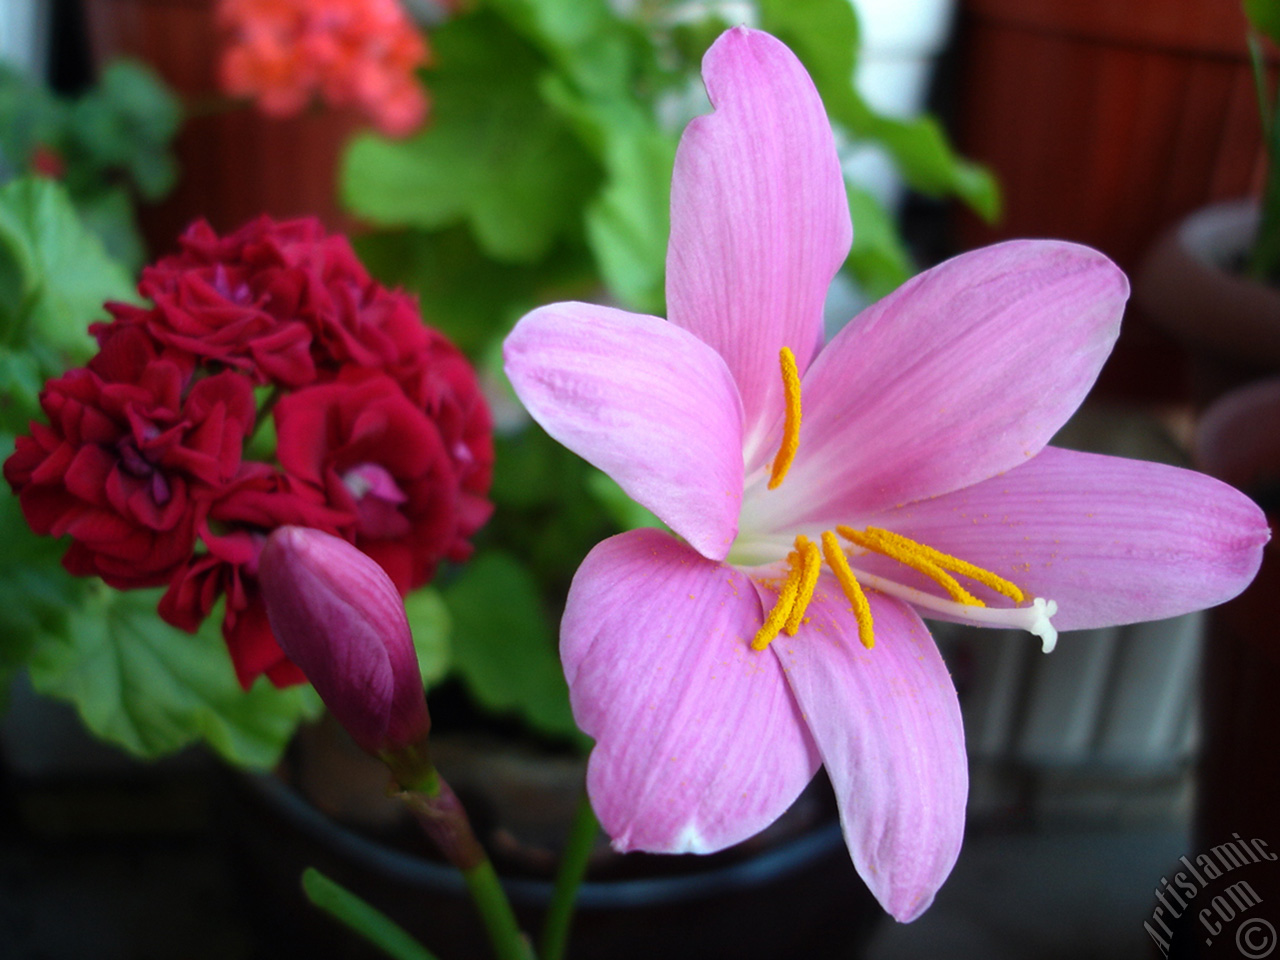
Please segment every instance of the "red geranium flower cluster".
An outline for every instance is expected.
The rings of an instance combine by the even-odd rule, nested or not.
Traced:
[[[413,72],[428,61],[428,47],[396,0],[220,0],[219,20],[231,37],[221,63],[222,85],[231,95],[255,97],[264,112],[282,117],[297,114],[318,93],[332,105],[356,104],[366,111],[383,132],[393,136],[410,133],[423,121],[429,101]]]
[[[347,539],[379,562],[403,594],[431,579],[440,560],[463,560],[470,552],[469,538],[488,518],[493,453],[490,416],[470,364],[442,334],[423,325],[413,299],[374,282],[342,236],[327,236],[315,219],[277,223],[264,217],[223,238],[198,222],[181,239],[181,251],[144,270],[138,289],[153,305],[107,304],[113,320],[90,327],[101,349],[88,364],[47,383],[40,400],[49,423],[32,423],[30,436],[20,437],[3,470],[35,532],[71,538],[63,564],[76,575],[96,575],[117,589],[167,585],[158,610],[166,621],[192,632],[225,596],[223,632],[242,685],[265,673],[279,686],[303,680],[272,637],[256,580],[257,557],[268,533],[282,524],[314,527]],[[268,417],[275,427],[276,450],[252,459],[246,452]]]

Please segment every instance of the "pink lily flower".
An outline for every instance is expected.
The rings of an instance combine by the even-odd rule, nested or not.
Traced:
[[[549,305],[524,317],[506,342],[506,370],[522,402],[551,435],[603,470],[671,528],[625,532],[596,546],[575,575],[562,625],[561,653],[577,722],[594,740],[587,785],[601,822],[619,850],[707,853],[746,839],[780,816],[823,764],[834,785],[847,844],[859,873],[888,912],[906,922],[926,909],[955,862],[962,837],[968,781],[961,718],[953,683],[921,616],[1029,630],[1051,649],[1058,631],[1168,617],[1221,602],[1242,590],[1256,572],[1269,533],[1260,509],[1232,488],[1191,471],[1045,446],[1084,398],[1114,343],[1129,286],[1120,270],[1095,251],[1059,242],[1013,242],[965,254],[924,273],[864,312],[823,348],[820,323],[825,292],[850,247],[851,225],[832,134],[814,85],[790,50],[769,35],[739,27],[720,37],[704,58],[703,75],[715,111],[689,124],[676,155],[667,269],[668,320],[578,302]]]

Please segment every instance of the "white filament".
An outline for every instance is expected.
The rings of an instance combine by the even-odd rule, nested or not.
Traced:
[[[1027,631],[1041,639],[1043,652],[1048,653],[1054,649],[1059,635],[1050,620],[1058,611],[1057,602],[1043,598],[1033,598],[1029,605],[1013,607],[979,607],[945,599],[856,568],[851,568],[859,582],[883,593],[897,597],[918,608],[942,613],[955,620],[979,626],[1021,629]]]

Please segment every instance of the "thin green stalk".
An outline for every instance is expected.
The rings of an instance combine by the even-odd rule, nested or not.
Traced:
[[[530,943],[520,930],[510,903],[482,846],[475,835],[465,811],[457,796],[432,765],[425,743],[383,756],[399,785],[406,788],[398,795],[413,813],[419,824],[446,857],[462,874],[470,895],[482,920],[494,951],[499,960],[535,960]]]
[[[311,903],[366,939],[394,960],[439,960],[436,956],[420,944],[402,928],[368,903],[313,868],[307,868],[302,875],[302,886]]]
[[[462,871],[469,893],[481,916],[495,953],[500,960],[535,960],[531,945],[520,929],[504,890],[490,861],[486,858],[478,864]]]
[[[277,385],[272,387],[264,399],[259,403],[251,438],[256,435],[258,431],[267,420],[271,413],[276,403],[282,395],[281,388]]]
[[[1273,102],[1268,93],[1266,79],[1266,65],[1257,35],[1250,34],[1249,47],[1261,114],[1268,168],[1260,205],[1261,215],[1258,231],[1247,267],[1249,275],[1262,282],[1280,282],[1280,97]]]
[[[1261,40],[1258,34],[1251,30],[1246,39],[1261,117],[1264,141],[1270,139],[1273,120],[1270,93],[1268,89],[1265,57]]]
[[[562,960],[565,950],[576,904],[577,893],[586,872],[588,860],[600,827],[585,792],[577,810],[559,867],[552,899],[544,924],[540,944],[540,960]]]

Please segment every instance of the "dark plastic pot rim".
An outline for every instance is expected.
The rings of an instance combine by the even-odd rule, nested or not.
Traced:
[[[580,888],[577,902],[580,909],[642,907],[680,900],[706,898],[766,884],[786,877],[844,847],[839,823],[831,822],[744,860],[693,875],[614,881],[585,881]],[[382,845],[328,818],[283,781],[270,774],[239,772],[237,779],[264,802],[282,812],[303,831],[352,860],[383,873],[400,883],[428,886],[460,894],[465,890],[462,877],[454,868]],[[502,885],[515,903],[543,906],[551,900],[552,881],[522,878],[502,878]]]

